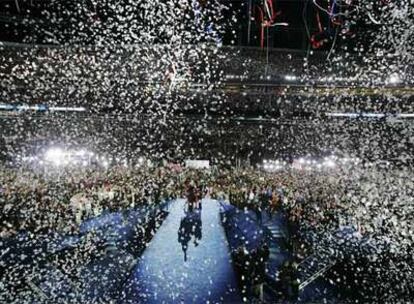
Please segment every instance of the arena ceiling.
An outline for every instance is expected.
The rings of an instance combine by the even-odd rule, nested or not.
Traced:
[[[392,44],[393,37],[387,36],[381,37],[385,27],[390,25],[390,19],[399,27],[409,26],[412,13],[403,9],[410,4],[409,0],[391,1],[357,0],[345,1],[273,0],[270,7],[262,0],[187,0],[179,3],[187,3],[190,7],[198,6],[209,9],[221,9],[225,25],[222,35],[225,44],[241,46],[259,46],[262,40],[271,47],[306,50],[310,47],[323,50],[329,50],[334,39],[336,45],[345,47],[352,52],[359,52],[361,47],[369,50],[373,44],[377,47]],[[167,22],[165,15],[157,15],[162,8],[158,2],[148,5],[149,1],[81,0],[62,1],[52,0],[1,0],[0,5],[0,41],[42,44],[97,44],[102,37],[114,39],[123,44],[132,42],[129,36],[119,34],[124,30],[137,22],[159,17],[157,21],[150,20],[158,27]],[[272,24],[266,30],[266,38],[261,34],[261,22],[270,20]],[[165,1],[173,8],[177,1]],[[150,9],[154,5],[153,14]],[[388,31],[389,35],[393,35],[392,31]],[[401,17],[401,23],[396,23]]]
[[[352,1],[352,7],[341,6],[339,11],[327,15],[311,1],[275,1],[275,20],[264,20],[275,23],[264,29],[266,36],[261,36],[260,20],[256,14],[260,9],[261,1],[221,1],[220,6],[212,6],[213,1],[199,1],[209,18],[219,11],[211,27],[194,28],[194,16],[170,13],[161,6],[167,3],[176,8],[178,1],[126,1],[121,3],[114,1],[15,1],[1,0],[0,8],[0,102],[7,109],[1,112],[3,150],[14,151],[32,150],[53,143],[87,146],[103,153],[143,153],[157,157],[184,158],[188,156],[214,158],[224,156],[228,159],[240,158],[258,161],[266,157],[290,158],[307,154],[320,155],[336,151],[369,159],[412,159],[413,78],[412,53],[412,12],[403,10],[408,1]],[[61,114],[48,111],[53,107],[83,108],[82,113]],[[41,109],[34,111],[20,111],[21,105]],[[178,33],[170,34],[178,25],[182,25]]]

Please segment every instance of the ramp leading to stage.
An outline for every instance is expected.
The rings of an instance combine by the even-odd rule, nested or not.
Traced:
[[[236,286],[236,279],[231,262],[231,258],[224,230],[220,221],[218,201],[205,199],[202,205],[202,212],[197,211],[190,213],[185,213],[185,200],[177,200],[171,206],[169,215],[145,251],[130,277],[123,288],[120,303],[240,303],[241,299]]]

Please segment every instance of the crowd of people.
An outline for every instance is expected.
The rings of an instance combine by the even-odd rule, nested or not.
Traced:
[[[389,251],[405,257],[412,253],[413,246],[411,209],[405,209],[412,200],[412,186],[407,178],[411,172],[395,173],[393,179],[388,172],[369,170],[354,172],[346,172],[339,170],[330,172],[298,170],[286,170],[268,173],[255,169],[217,169],[210,171],[185,169],[177,170],[166,167],[146,167],[136,168],[114,167],[107,170],[62,170],[54,174],[48,174],[13,168],[1,168],[0,173],[0,233],[1,239],[10,239],[22,232],[34,234],[44,234],[55,232],[66,234],[76,234],[82,222],[91,217],[98,216],[106,211],[120,211],[147,205],[156,205],[168,198],[187,197],[189,211],[202,208],[202,198],[206,195],[222,200],[226,200],[241,210],[254,210],[258,225],[263,225],[263,216],[270,220],[277,212],[282,212],[287,220],[290,249],[300,260],[323,247],[335,248],[332,243],[326,244],[322,240],[331,239],[342,227],[352,227],[352,233],[360,238],[382,237],[388,239]],[[249,269],[241,268],[242,273],[258,273],[258,277],[263,277],[263,266],[269,256],[267,244],[254,253],[261,261],[253,272]],[[235,264],[250,258],[243,257],[243,250],[235,253]],[[401,266],[411,269],[410,261]]]
[[[264,215],[268,222],[277,211],[285,217],[288,230],[287,240],[289,248],[294,258],[286,272],[291,274],[298,271],[298,266],[306,257],[317,255],[319,260],[336,260],[335,278],[354,294],[356,284],[365,288],[357,290],[364,295],[378,289],[378,285],[383,285],[381,295],[394,288],[396,282],[404,282],[404,287],[398,292],[406,296],[412,294],[412,288],[408,287],[413,265],[414,240],[410,232],[413,228],[412,221],[413,186],[411,182],[412,173],[409,169],[389,168],[362,167],[327,171],[292,170],[267,173],[254,170],[242,170],[222,173],[217,179],[217,188],[228,194],[229,201],[242,210],[252,210],[256,215],[256,221],[261,227]],[[297,291],[299,283],[295,279],[290,287]]]
[[[73,231],[80,222],[87,217],[100,214],[103,210],[116,210],[128,208],[143,204],[156,204],[166,197],[186,197],[191,208],[201,208],[201,198],[208,192],[211,197],[227,199],[238,208],[254,210],[260,224],[265,213],[270,219],[274,213],[282,210],[286,213],[292,238],[303,229],[324,233],[346,225],[353,226],[361,234],[385,232],[392,228],[387,224],[382,213],[364,220],[360,213],[368,214],[371,201],[367,196],[376,194],[375,199],[379,199],[381,194],[373,186],[363,193],[363,186],[343,176],[343,172],[334,173],[301,171],[285,171],[273,173],[266,173],[256,170],[219,170],[215,173],[192,170],[177,172],[166,167],[131,169],[117,167],[109,170],[95,171],[66,171],[50,176],[30,171],[2,168],[0,175],[1,237],[11,237],[20,230],[37,231],[46,230]],[[389,201],[394,194],[389,191],[384,195],[390,208],[394,203]],[[409,195],[407,187],[403,192]]]
[[[75,233],[80,223],[88,217],[97,216],[106,210],[116,211],[146,204],[157,204],[164,198],[177,196],[178,189],[171,174],[167,169],[159,170],[129,170],[119,167],[109,171],[76,171],[60,172],[59,175],[46,176],[29,171],[22,172],[18,170],[2,168],[0,176],[0,187],[1,227],[0,234],[2,238],[12,237],[22,230],[35,233],[56,231],[64,233]]]
[[[298,224],[314,227],[324,224],[334,225],[339,226],[339,218],[345,218],[342,213],[346,207],[345,196],[341,187],[339,175],[316,172],[294,171],[286,171],[268,174],[258,171],[251,170],[249,171],[241,171],[236,173],[226,172],[221,175],[217,180],[217,187],[228,194],[229,201],[234,205],[242,209],[247,208],[256,211],[260,223],[261,221],[261,213],[264,212],[271,218],[274,213],[282,209],[286,211],[292,227]]]

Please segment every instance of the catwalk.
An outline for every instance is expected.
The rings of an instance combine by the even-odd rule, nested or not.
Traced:
[[[202,205],[202,211],[198,210],[192,213],[185,213],[185,200],[178,200],[171,204],[169,215],[149,245],[124,286],[120,303],[204,303],[208,302],[213,303],[221,302],[236,303],[241,301],[237,287],[228,246],[219,215],[219,205],[217,201],[205,199]]]

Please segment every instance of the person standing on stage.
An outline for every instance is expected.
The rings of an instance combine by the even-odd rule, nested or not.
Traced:
[[[192,212],[196,203],[197,199],[196,187],[195,187],[193,182],[191,182],[188,187],[187,190],[187,195],[188,211],[191,212]]]

